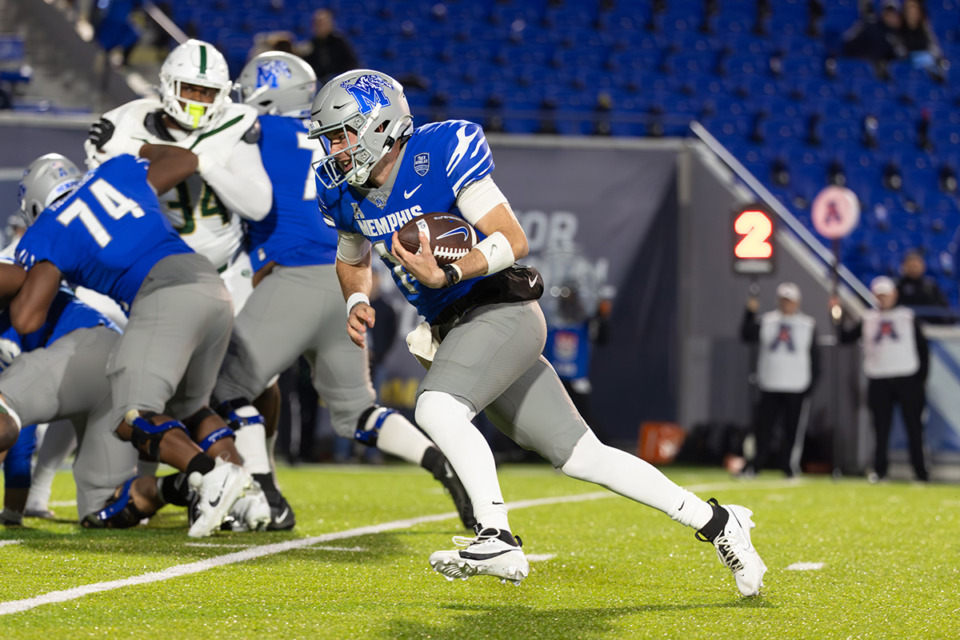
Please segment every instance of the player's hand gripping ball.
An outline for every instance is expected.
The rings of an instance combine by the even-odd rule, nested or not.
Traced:
[[[452,263],[466,255],[477,242],[477,233],[472,225],[460,217],[446,213],[427,213],[409,221],[398,230],[398,241],[408,251],[417,254],[420,250],[419,232],[423,232],[428,239],[432,251],[439,266]]]

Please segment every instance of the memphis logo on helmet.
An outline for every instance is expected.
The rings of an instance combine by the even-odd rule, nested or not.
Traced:
[[[282,60],[270,60],[258,65],[257,72],[257,87],[279,88],[280,78],[292,78],[292,73],[287,63]]]
[[[369,74],[343,82],[340,86],[348,92],[357,102],[360,113],[365,115],[378,105],[382,107],[391,106],[390,102],[383,90],[391,86],[389,82],[380,76]]]

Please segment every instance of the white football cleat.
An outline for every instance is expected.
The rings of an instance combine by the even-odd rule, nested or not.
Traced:
[[[746,597],[757,595],[763,585],[763,577],[767,568],[751,543],[750,531],[755,525],[751,518],[752,511],[744,507],[736,505],[720,506],[730,514],[723,530],[713,542],[721,562],[733,572],[737,586],[742,595]]]
[[[256,481],[252,481],[252,488],[246,490],[245,494],[236,501],[230,511],[227,521],[232,521],[230,528],[234,532],[261,531],[266,529],[271,520],[271,508],[267,500],[267,496]]]
[[[196,518],[190,527],[188,535],[194,538],[207,537],[217,530],[239,498],[248,490],[252,489],[253,481],[249,474],[239,466],[218,458],[214,469],[203,475],[195,472],[190,475],[189,482],[198,493],[198,501],[196,507]]]
[[[487,528],[482,531],[474,538],[463,536],[454,536],[452,541],[462,549],[447,551],[439,551],[432,554],[429,559],[431,567],[451,581],[458,578],[464,580],[475,575],[489,575],[499,578],[502,583],[510,582],[518,587],[529,572],[529,565],[521,548],[522,542],[506,530]]]

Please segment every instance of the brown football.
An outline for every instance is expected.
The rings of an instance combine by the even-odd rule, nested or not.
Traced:
[[[425,232],[438,265],[450,264],[467,254],[477,241],[476,231],[472,225],[462,218],[448,213],[426,213],[409,221],[398,230],[398,241],[406,250],[416,253],[420,248],[419,232]]]

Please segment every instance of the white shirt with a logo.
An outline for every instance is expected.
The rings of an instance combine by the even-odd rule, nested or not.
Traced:
[[[862,340],[864,356],[863,370],[867,377],[873,379],[904,377],[916,374],[920,368],[920,360],[917,350],[915,330],[914,312],[906,307],[898,306],[884,311],[872,309],[865,312],[862,324]]]
[[[812,378],[811,350],[815,333],[815,320],[810,316],[800,313],[785,315],[778,310],[762,314],[760,321],[759,350],[757,368],[757,384],[762,391],[798,393],[806,391],[810,386]]]

